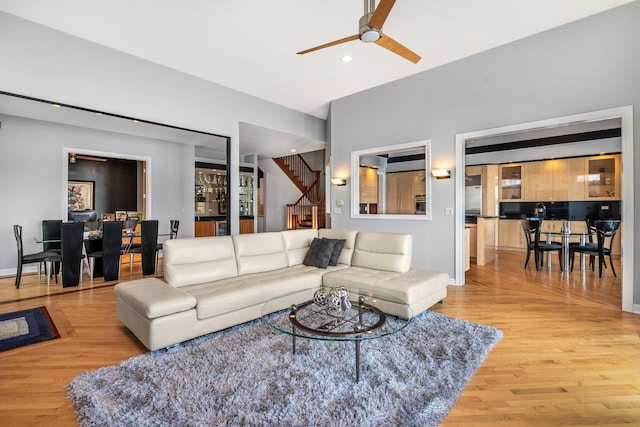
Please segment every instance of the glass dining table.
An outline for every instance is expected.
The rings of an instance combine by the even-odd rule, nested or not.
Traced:
[[[565,230],[561,231],[542,231],[541,233],[546,235],[546,243],[551,243],[554,237],[560,237],[562,245],[562,260],[565,271],[569,271],[570,259],[570,246],[572,238],[578,237],[580,245],[584,245],[586,241],[587,232],[583,231],[568,231]],[[580,253],[580,269],[585,270],[585,253]],[[547,256],[547,267],[551,269],[551,258],[550,253]]]

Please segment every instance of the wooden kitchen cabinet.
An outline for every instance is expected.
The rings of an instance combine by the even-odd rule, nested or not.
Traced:
[[[387,174],[386,183],[387,194],[386,213],[391,214],[405,214],[414,215],[416,210],[415,199],[417,195],[426,195],[426,188],[424,180],[425,176],[425,171],[410,171],[408,172],[400,172]]]
[[[240,219],[239,224],[239,233],[242,234],[250,234],[254,233],[254,219]]]
[[[195,221],[195,237],[199,237],[214,236],[216,235],[216,221]]]
[[[499,249],[514,250],[526,250],[526,242],[523,230],[519,219],[499,219],[498,224],[498,245]]]
[[[378,204],[378,179],[377,170],[369,167],[359,167],[359,187],[360,203]]]
[[[620,155],[605,155],[601,156],[596,156],[585,159],[586,179],[586,200],[621,200],[620,171]]]
[[[499,194],[500,201],[508,202],[509,201],[522,201],[522,197],[523,169],[522,164],[506,164],[504,165],[500,165],[499,169],[500,185],[500,196]]]
[[[579,201],[585,199],[585,188],[584,177],[585,173],[584,160],[581,158],[573,158],[569,159],[557,159],[524,163],[523,167],[526,178],[523,182],[524,201],[540,202],[551,201]]]

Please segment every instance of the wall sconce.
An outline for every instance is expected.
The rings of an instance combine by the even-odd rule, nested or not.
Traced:
[[[446,169],[433,169],[432,172],[432,176],[438,179],[449,179],[451,176],[451,171]]]
[[[331,183],[337,186],[345,186],[346,184],[346,180],[342,178],[331,178]]]

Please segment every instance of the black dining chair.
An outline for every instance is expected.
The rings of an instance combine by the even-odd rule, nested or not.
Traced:
[[[62,287],[67,287],[78,286],[82,280],[82,262],[84,258],[83,249],[83,244],[84,222],[64,222],[61,226],[61,254],[56,254],[52,256],[46,257],[45,261],[47,266],[47,278],[48,286],[50,283],[50,276],[52,264],[57,263],[62,263]]]
[[[105,281],[119,280],[121,266],[122,242],[122,238],[123,222],[119,221],[109,221],[103,223],[101,250],[88,253],[89,261],[89,269],[91,280],[94,278],[94,271],[96,258],[102,258],[102,265],[103,277]]]
[[[42,220],[42,230],[43,250],[47,252],[52,252],[61,253],[61,230],[62,220]],[[59,273],[60,264],[56,263],[54,267],[54,275]]]
[[[135,231],[138,223],[138,219],[128,219],[123,222],[123,234],[128,234],[128,238],[125,238],[125,242],[121,245],[122,255],[128,253],[131,248],[136,247],[140,247],[140,243],[135,243],[133,242],[135,235]]]
[[[179,220],[170,220],[170,229],[169,240],[177,238],[178,231],[179,227]],[[158,260],[159,252],[164,249],[163,248],[163,243],[158,243],[157,245],[156,260],[156,265],[158,264]]]
[[[143,220],[141,223],[141,243],[139,247],[136,246],[129,249],[130,259],[130,271],[132,274],[133,266],[133,259],[135,254],[141,254],[142,262],[142,275],[148,275],[155,274],[158,232],[158,220]]]
[[[590,262],[593,272],[595,269],[593,258],[598,256],[599,266],[599,277],[602,277],[603,267],[606,267],[605,257],[609,256],[609,261],[613,274],[617,278],[613,262],[613,248],[615,237],[620,225],[620,220],[598,220],[593,223],[595,230],[597,243],[591,242],[584,245],[575,245],[570,248],[571,266],[571,271],[573,271],[575,254],[576,252],[585,254],[590,256]]]
[[[531,252],[534,252],[534,257],[536,270],[538,270],[538,265],[542,266],[544,253],[557,251],[559,259],[561,271],[564,271],[562,252],[563,248],[562,244],[558,243],[548,243],[540,241],[543,220],[540,218],[525,218],[521,220],[521,225],[526,238],[527,253],[524,266],[526,268],[529,261]]]
[[[22,226],[18,225],[14,225],[13,227],[17,248],[17,266],[15,284],[16,289],[20,287],[23,265],[37,263],[38,265],[38,280],[40,280],[41,270],[41,266],[47,259],[47,258],[58,254],[54,252],[43,251],[29,254],[24,254],[22,236]]]

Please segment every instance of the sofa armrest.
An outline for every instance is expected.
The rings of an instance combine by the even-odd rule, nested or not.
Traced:
[[[114,289],[118,298],[129,305],[135,310],[148,319],[152,319],[192,309],[196,306],[196,298],[156,278],[146,278],[117,284]]]

